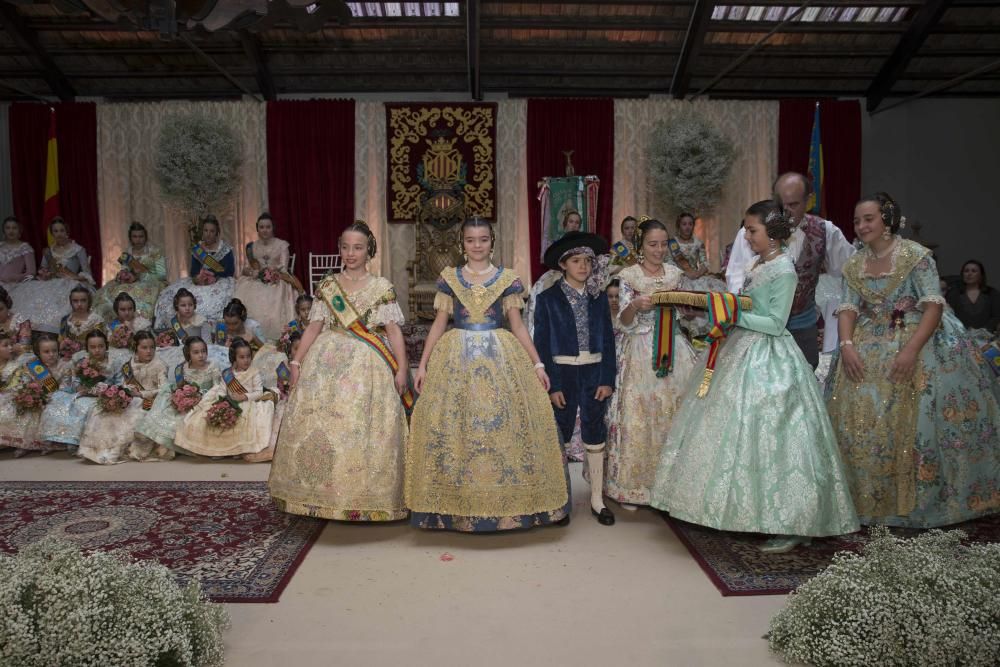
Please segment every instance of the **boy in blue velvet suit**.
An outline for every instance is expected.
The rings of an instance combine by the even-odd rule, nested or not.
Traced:
[[[609,397],[613,394],[616,371],[616,358],[608,298],[593,274],[597,255],[608,253],[608,243],[595,234],[571,231],[550,246],[545,253],[544,261],[549,268],[563,271],[562,279],[538,296],[534,313],[534,343],[551,383],[549,393],[562,438],[568,442],[572,436],[578,410],[580,414],[582,439],[585,446],[590,479],[592,512],[602,525],[613,525],[614,516],[603,503],[604,448],[607,436],[605,417]]]

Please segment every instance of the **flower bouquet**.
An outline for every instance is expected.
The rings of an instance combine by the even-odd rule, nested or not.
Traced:
[[[208,269],[202,268],[193,281],[198,285],[203,286],[208,286],[214,284],[216,281],[216,275]]]
[[[76,374],[82,386],[87,389],[93,389],[99,384],[105,381],[106,377],[100,370],[92,365],[89,357],[84,357],[79,363],[76,370]]]
[[[291,331],[286,328],[276,343],[276,349],[286,355],[290,355],[291,351]]]
[[[187,413],[197,405],[201,399],[201,394],[200,390],[196,385],[189,383],[183,383],[175,388],[170,397],[171,404],[178,413],[183,414]]]
[[[50,280],[53,276],[53,272],[46,267],[40,267],[36,273],[36,277],[41,280]]]
[[[125,324],[120,324],[111,332],[110,343],[113,348],[128,348],[130,343],[133,332],[129,326]]]
[[[60,341],[59,348],[60,356],[64,359],[69,360],[74,354],[82,349],[82,347],[80,343],[74,339],[69,337],[65,337]]]
[[[178,343],[177,339],[172,331],[164,331],[157,334],[155,343],[157,348],[175,347]]]
[[[31,381],[22,385],[13,396],[13,401],[18,415],[22,415],[31,412],[40,412],[49,401],[49,394],[39,382],[35,381]]]
[[[137,278],[135,274],[128,269],[121,269],[117,274],[115,279],[118,283],[125,284],[130,284],[135,282]]]
[[[242,412],[242,408],[233,400],[227,396],[219,399],[208,409],[206,419],[209,427],[217,431],[224,431],[231,430],[236,424]]]
[[[258,272],[258,280],[266,284],[276,284],[281,281],[281,273],[277,270],[271,267],[266,267]]]
[[[107,385],[101,389],[97,396],[98,400],[98,406],[104,413],[121,413],[130,405],[132,397],[129,391],[123,387],[116,385]]]

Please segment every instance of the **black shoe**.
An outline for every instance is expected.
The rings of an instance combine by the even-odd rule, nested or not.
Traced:
[[[615,517],[611,511],[605,507],[599,513],[591,507],[592,514],[596,517],[598,521],[601,525],[610,526],[615,524]]]
[[[566,514],[563,518],[554,523],[556,525],[562,527],[568,526],[570,523],[570,515]]]

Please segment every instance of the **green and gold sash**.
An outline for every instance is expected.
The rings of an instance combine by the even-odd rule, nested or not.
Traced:
[[[331,276],[322,282],[317,291],[320,296],[328,306],[336,319],[339,326],[352,335],[370,346],[387,365],[394,377],[399,368],[398,363],[389,347],[376,335],[367,328],[335,277]],[[400,398],[405,410],[408,416],[412,411],[415,400],[411,387],[407,388]]]

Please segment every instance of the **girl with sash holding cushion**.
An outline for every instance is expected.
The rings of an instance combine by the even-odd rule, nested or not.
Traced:
[[[345,270],[325,277],[317,287],[309,324],[290,363],[292,388],[278,437],[269,482],[270,492],[280,510],[291,513],[345,521],[392,521],[406,518],[408,513],[403,498],[404,450],[408,434],[406,412],[413,403],[408,386],[408,365],[401,327],[404,321],[392,284],[387,279],[370,275],[365,266],[376,253],[375,237],[364,222],[356,221],[341,234],[339,246]]]
[[[65,450],[65,446],[46,443],[39,439],[38,432],[44,405],[64,384],[68,384],[73,365],[60,357],[58,339],[54,334],[43,333],[36,337],[34,344],[35,356],[21,362],[12,381],[8,380],[10,400],[20,391],[27,390],[40,400],[32,400],[32,404],[19,410],[13,404],[4,410],[13,409],[13,417],[8,412],[0,411],[0,447],[16,448],[15,457],[22,456],[32,451],[38,451],[44,454],[54,450]]]
[[[31,317],[34,330],[58,332],[61,320],[66,312],[67,296],[75,287],[82,285],[89,291],[93,290],[94,280],[91,273],[90,258],[82,247],[70,239],[68,225],[61,217],[54,217],[49,225],[49,231],[54,240],[52,246],[44,250],[42,260],[35,280],[19,286],[17,299],[19,310]]]
[[[8,216],[4,221],[2,227],[2,236],[0,242],[0,286],[14,298],[22,284],[34,278],[36,270],[35,254],[33,248],[21,239],[22,228],[16,217]]]
[[[161,251],[148,243],[148,232],[140,222],[134,222],[128,227],[129,248],[118,257],[119,270],[116,278],[99,289],[95,297],[95,310],[106,319],[114,318],[113,300],[121,293],[127,293],[136,304],[137,311],[145,318],[153,317],[158,296],[166,285],[166,270],[165,257]]]
[[[675,320],[674,309],[656,307],[650,297],[654,292],[679,289],[683,274],[682,270],[668,262],[668,235],[665,225],[649,218],[640,224],[637,239],[639,262],[622,270],[618,275],[620,289],[618,318],[622,331],[616,387],[608,411],[609,428],[605,485],[605,494],[629,511],[650,503],[649,492],[654,480],[662,446],[676,414],[687,382],[695,367],[695,353]]]
[[[886,193],[878,193],[857,203],[853,220],[858,238],[867,246],[850,258],[844,268],[844,301],[838,309],[839,352],[835,352],[827,382],[828,408],[848,472],[852,494],[862,523],[917,528],[946,526],[1000,511],[1000,412],[998,387],[966,331],[952,312],[945,312],[936,268],[929,249],[897,236],[904,222],[899,205]]]
[[[128,294],[122,291],[114,298],[113,307],[115,318],[108,323],[108,332],[112,358],[116,365],[124,364],[132,354],[133,342],[133,335],[141,331],[149,331],[152,323],[142,315],[137,313],[135,300]]]
[[[25,354],[31,350],[31,342],[32,332],[30,320],[13,310],[13,299],[4,287],[0,287],[0,332],[4,332],[12,338],[16,355]]]
[[[795,265],[783,250],[794,224],[773,201],[761,201],[749,208],[744,223],[747,240],[758,257],[741,292],[752,299],[752,311],[742,311],[735,296],[716,292],[710,317],[719,329],[708,356],[715,368],[694,375],[666,440],[652,492],[652,505],[681,520],[721,530],[777,535],[759,547],[767,553],[784,553],[814,537],[853,533],[859,527],[833,431],[813,371],[785,326],[798,282]]]
[[[82,285],[78,285],[69,292],[69,301],[71,312],[62,318],[59,329],[60,351],[63,356],[68,359],[78,352],[85,349],[86,338],[90,332],[96,330],[104,332],[105,326],[103,319],[92,311],[92,293]]]
[[[210,389],[178,425],[175,440],[176,448],[192,454],[213,457],[252,455],[267,449],[270,443],[276,395],[264,391],[261,374],[251,367],[252,351],[250,344],[241,338],[235,338],[228,348],[231,365],[221,372],[222,382]],[[213,426],[208,419],[210,412],[218,402],[226,402],[239,413],[234,424],[223,429]]]
[[[411,523],[419,528],[479,532],[491,532],[568,522],[571,503],[563,456],[548,394],[549,378],[521,318],[524,288],[514,273],[490,263],[495,237],[491,224],[479,218],[466,220],[460,230],[466,265],[443,269],[437,284],[436,318],[430,330],[415,379],[420,396],[413,415],[410,445],[406,462],[406,499],[412,513]],[[454,315],[454,328],[445,332],[449,318]],[[508,321],[510,332],[502,327]]]
[[[172,315],[173,296],[182,288],[186,289],[194,295],[199,306],[201,314],[209,320],[221,320],[223,309],[232,297],[235,285],[233,277],[235,273],[235,257],[231,246],[221,238],[221,228],[218,219],[214,215],[209,215],[201,221],[201,241],[192,246],[189,270],[189,276],[170,285],[161,292],[156,305],[156,323],[168,321]]]
[[[134,439],[134,431],[139,421],[151,407],[160,387],[167,384],[167,369],[165,364],[155,356],[155,338],[151,332],[144,330],[134,334],[132,346],[134,355],[121,366],[122,386],[132,394],[131,402],[123,412],[104,412],[100,406],[91,413],[79,444],[77,455],[99,464],[115,464],[128,460],[127,452]]]
[[[52,396],[42,415],[38,436],[43,440],[76,448],[79,442],[88,418],[97,405],[97,394],[104,386],[121,384],[120,368],[114,368],[109,360],[107,338],[102,330],[96,329],[86,334],[84,353],[75,359],[68,383]]]
[[[167,378],[173,382],[161,386],[148,412],[142,416],[135,430],[135,440],[130,447],[129,456],[138,461],[161,460],[170,460],[174,458],[176,446],[174,442],[177,428],[184,416],[176,410],[171,400],[174,390],[186,384],[195,385],[203,396],[222,381],[219,367],[209,361],[208,347],[204,340],[197,336],[189,336],[183,346],[184,362],[176,365]]]
[[[258,316],[264,339],[277,339],[281,334],[286,323],[295,316],[294,301],[297,293],[303,291],[301,284],[288,273],[290,252],[288,242],[274,237],[274,223],[269,213],[262,213],[255,224],[259,240],[247,244],[245,248],[248,264],[236,282],[234,296],[239,299],[254,313]]]

